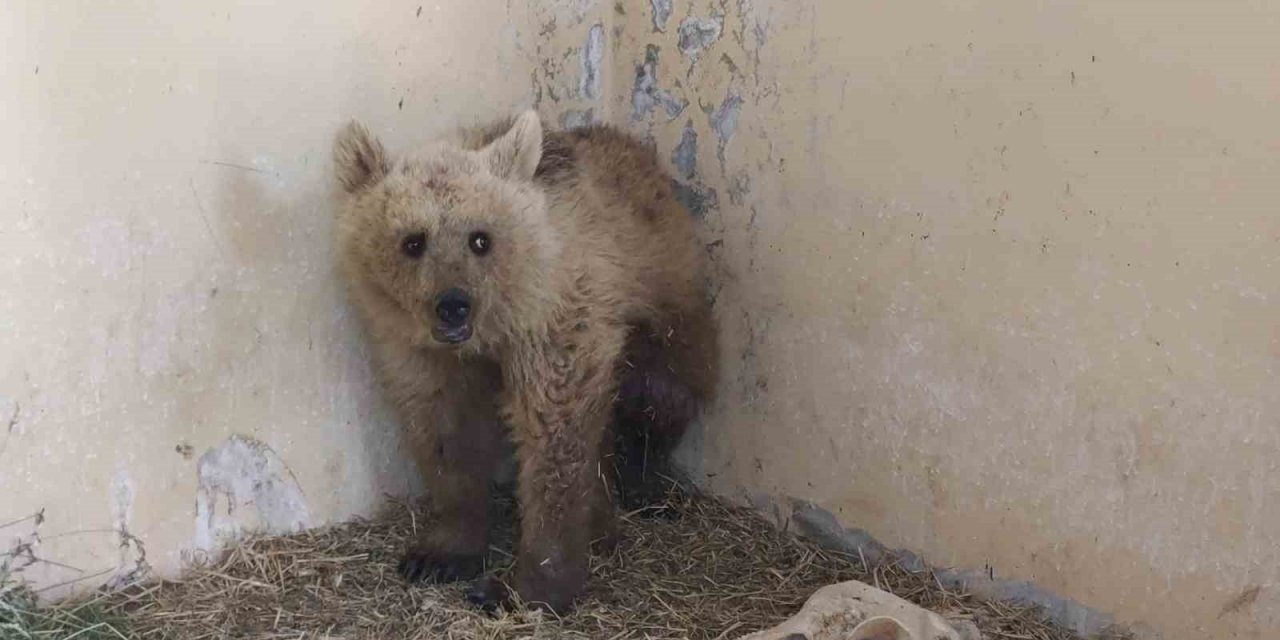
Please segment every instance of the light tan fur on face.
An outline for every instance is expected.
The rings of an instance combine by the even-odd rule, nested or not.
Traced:
[[[702,288],[702,256],[688,212],[676,202],[669,177],[660,169],[652,151],[625,134],[606,127],[545,134],[536,113],[528,113],[465,131],[414,157],[394,160],[364,128],[352,122],[334,143],[337,178],[345,193],[337,235],[342,271],[372,339],[380,378],[401,414],[411,446],[430,487],[439,520],[406,559],[407,573],[449,579],[471,575],[471,559],[488,547],[483,506],[504,439],[514,443],[520,464],[518,495],[523,515],[515,587],[523,598],[559,610],[568,606],[585,584],[588,544],[608,526],[609,497],[598,471],[610,451],[615,399],[624,380],[640,401],[674,407],[661,424],[676,436],[715,389],[718,349],[714,320]],[[451,287],[464,290],[472,297],[471,338],[458,345],[442,344],[434,335],[433,300]],[[415,260],[400,250],[405,236],[425,232],[426,252]],[[487,254],[477,255],[468,247],[468,237],[481,230],[493,240]],[[646,370],[628,369],[628,360],[645,363]]]

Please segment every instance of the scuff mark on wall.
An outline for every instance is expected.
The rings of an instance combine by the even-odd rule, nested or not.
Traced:
[[[706,18],[697,18],[693,16],[689,16],[682,20],[679,29],[678,48],[683,55],[696,62],[701,52],[709,47],[719,40],[723,32],[725,16],[721,14]]]
[[[673,13],[672,0],[650,0],[652,11],[653,29],[658,32],[665,32],[666,25]]]
[[[669,92],[658,87],[657,66],[660,49],[657,45],[646,45],[645,60],[636,67],[636,76],[632,94],[632,112],[633,120],[640,121],[649,116],[659,104],[663,107],[670,121],[678,117],[689,104],[685,98],[678,98]]]
[[[1244,612],[1251,607],[1258,601],[1263,589],[1262,585],[1253,585],[1244,589],[1237,595],[1231,598],[1223,607],[1218,616],[1220,618]]]
[[[244,531],[258,530],[275,533],[296,531],[307,526],[310,520],[307,504],[299,483],[282,459],[268,445],[248,437],[236,435],[202,455],[197,464],[198,483],[194,547],[202,551],[210,551],[236,538]]]
[[[584,47],[581,53],[581,59],[582,73],[580,90],[582,95],[592,100],[600,98],[602,75],[602,66],[604,55],[604,28],[601,23],[597,23],[590,28]]]
[[[672,154],[672,161],[678,172],[684,179],[692,179],[696,171],[697,153],[697,142],[698,136],[692,121],[688,121],[683,129],[680,140]]]

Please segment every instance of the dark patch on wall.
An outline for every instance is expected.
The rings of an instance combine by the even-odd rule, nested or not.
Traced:
[[[686,179],[692,179],[696,171],[698,135],[691,121],[687,121],[682,133],[680,141],[674,150],[672,156],[672,162],[681,176]]]
[[[675,191],[677,200],[683,205],[696,217],[704,217],[708,211],[719,207],[718,193],[713,189],[691,184],[683,184],[677,181],[673,181],[673,187]]]
[[[1221,610],[1218,617],[1220,619],[1226,616],[1242,612],[1254,605],[1260,597],[1263,587],[1259,585],[1254,585],[1245,589],[1226,603]]]

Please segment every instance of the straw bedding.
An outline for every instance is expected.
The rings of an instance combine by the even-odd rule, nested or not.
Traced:
[[[414,505],[394,502],[377,518],[284,536],[252,537],[241,542],[218,560],[192,569],[181,581],[146,584],[32,614],[47,627],[21,635],[0,624],[0,638],[127,638],[199,640],[220,638],[434,640],[589,638],[595,640],[633,638],[709,640],[729,639],[776,624],[793,614],[816,589],[835,582],[858,578],[943,614],[969,618],[992,640],[1069,640],[1077,636],[1055,627],[1032,608],[983,601],[942,587],[929,571],[913,573],[893,563],[867,567],[860,558],[833,553],[779,530],[752,511],[707,497],[673,492],[661,514],[628,513],[622,520],[623,541],[609,557],[594,557],[589,595],[564,620],[519,609],[487,615],[465,605],[462,586],[408,586],[395,572],[398,555],[419,529],[430,525]],[[500,531],[490,557],[492,571],[501,575],[510,563],[511,528]],[[95,626],[72,631],[80,617]],[[510,512],[509,498],[496,508]]]

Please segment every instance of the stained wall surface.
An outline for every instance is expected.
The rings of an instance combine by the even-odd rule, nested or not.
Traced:
[[[332,269],[330,144],[340,123],[359,117],[397,150],[405,150],[456,123],[503,114],[532,103],[540,49],[555,40],[536,36],[540,21],[571,25],[590,19],[591,4],[578,2],[514,3],[503,0],[456,2],[54,2],[14,0],[0,6],[0,233],[0,549],[45,596],[127,580],[149,571],[165,576],[246,529],[289,530],[372,512],[387,494],[413,493],[417,476],[399,453],[392,420],[373,392],[363,346]],[[576,63],[560,84],[567,99],[580,90]]]
[[[653,138],[704,218],[707,247],[715,261],[730,380],[690,454],[707,485],[729,494],[812,501],[891,546],[915,550],[935,564],[991,570],[997,577],[1025,580],[1168,638],[1280,638],[1280,404],[1280,215],[1280,65],[1280,5],[1254,2],[1156,2],[654,0],[627,4],[613,68],[620,79],[609,117]]]
[[[563,125],[606,119],[650,138],[677,177],[712,259],[728,376],[720,400],[684,453],[697,477],[714,490],[759,501],[809,500],[893,546],[917,550],[928,560],[1030,581],[1163,638],[1272,638],[1280,634],[1280,514],[1280,434],[1276,393],[1280,135],[1272,117],[1280,100],[1280,9],[1257,2],[874,2],[833,0],[664,0],[429,3],[242,3],[196,10],[134,0],[115,4],[8,2],[0,26],[8,54],[0,63],[0,313],[0,524],[41,513],[0,530],[5,550],[39,539],[28,575],[41,586],[123,580],[146,568],[163,574],[250,526],[286,531],[372,511],[383,493],[412,493],[417,482],[398,453],[392,421],[372,391],[362,346],[330,267],[328,143],[339,122],[356,115],[402,150],[457,122],[532,105]]]

